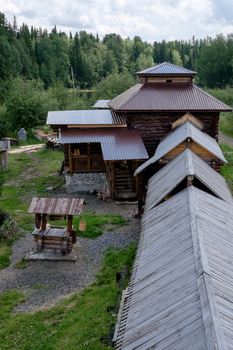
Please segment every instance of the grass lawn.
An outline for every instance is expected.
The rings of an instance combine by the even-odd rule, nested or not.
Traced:
[[[221,168],[221,174],[225,177],[226,181],[227,181],[232,193],[233,193],[233,148],[232,148],[229,146],[224,144],[220,144],[221,148],[228,162],[228,164],[223,165]]]
[[[96,282],[82,292],[62,301],[55,307],[34,313],[20,314],[16,314],[12,313],[15,306],[24,300],[24,295],[18,291],[11,291],[0,294],[0,350],[10,349],[15,350],[53,350],[100,350],[111,349],[109,343],[114,327],[116,319],[117,306],[119,303],[122,289],[127,285],[127,277],[121,288],[116,286],[115,277],[116,272],[123,271],[126,267],[130,269],[132,266],[135,254],[135,246],[132,245],[123,250],[109,250],[106,255],[102,270],[97,277]]]
[[[221,113],[220,117],[219,128],[222,133],[227,135],[228,136],[233,138],[233,112],[229,112],[231,113]]]
[[[34,223],[34,216],[27,214],[28,207],[33,196],[42,196],[46,197],[52,195],[51,192],[46,192],[46,188],[52,187],[55,188],[62,186],[63,180],[58,174],[59,169],[63,158],[63,153],[58,151],[54,151],[43,149],[34,153],[24,154],[9,154],[9,165],[8,169],[5,173],[5,182],[0,200],[0,208],[10,214],[16,221],[20,229],[27,232],[32,231]],[[112,230],[115,227],[127,223],[120,215],[97,215],[94,213],[86,213],[81,217],[86,220],[87,226],[87,230],[79,235],[92,238],[99,236],[103,232],[103,228],[107,225],[108,230]],[[4,268],[9,265],[10,249],[6,243],[0,241],[0,268]],[[79,218],[74,218],[74,226],[77,230],[79,223]],[[64,221],[56,221],[55,224],[65,225]]]

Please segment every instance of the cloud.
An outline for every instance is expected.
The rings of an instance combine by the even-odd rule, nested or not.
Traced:
[[[105,0],[87,0],[83,1],[79,0],[53,0],[47,1],[29,0],[0,0],[0,8],[7,16],[8,20],[13,20],[13,14],[16,14],[19,26],[23,21],[29,25],[46,27],[50,29],[56,24],[58,29],[68,32],[73,31],[86,30],[93,33],[97,33],[101,36],[107,33],[117,32],[124,37],[133,37],[137,35],[141,36],[143,40],[152,41],[156,40],[189,39],[194,35],[199,38],[209,36],[214,36],[219,33],[226,33],[233,32],[233,8],[231,5],[232,0],[186,0],[119,0],[115,1]]]
[[[232,0],[220,0],[222,1],[217,0],[213,0],[213,8],[215,17],[218,18],[222,19],[224,21],[228,22],[232,24],[233,22],[233,5]]]

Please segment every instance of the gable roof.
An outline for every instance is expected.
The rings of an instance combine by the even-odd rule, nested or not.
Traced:
[[[150,210],[158,204],[189,175],[192,175],[208,188],[211,192],[221,199],[222,199],[233,204],[233,199],[230,191],[224,178],[214,170],[199,157],[188,148],[161,169],[149,179],[148,187],[145,210]]]
[[[145,76],[150,75],[156,76],[157,75],[171,75],[188,76],[192,76],[196,74],[196,72],[191,70],[186,69],[186,68],[175,65],[167,62],[164,62],[136,73],[137,75],[141,75]]]
[[[92,108],[97,109],[109,109],[108,102],[111,100],[107,99],[109,100],[103,99],[105,100],[97,100],[93,106],[92,107]]]
[[[33,197],[30,206],[28,210],[28,213],[46,214],[59,215],[80,215],[83,207],[84,202],[84,198],[49,198]]]
[[[127,296],[120,319],[119,329],[115,348],[124,350],[175,349],[201,350],[206,349],[226,350],[233,347],[232,331],[233,327],[233,270],[232,266],[233,254],[233,241],[232,237],[233,223],[233,206],[191,186],[167,201],[145,214],[143,218],[140,242],[130,285],[127,291]]]
[[[76,129],[60,130],[59,140],[61,144],[68,144],[91,143],[100,143],[104,160],[124,160],[147,159],[148,155],[140,134],[138,130],[128,130],[124,128],[107,128],[101,129]]]
[[[82,127],[86,125],[92,125],[97,126],[95,125],[106,126],[121,126],[126,127],[126,121],[124,117],[119,114],[117,114],[113,111],[107,110],[101,109],[103,110],[77,110],[55,111],[49,111],[48,113],[47,120],[46,124],[51,125],[55,125],[59,126],[66,125],[73,125],[77,127],[80,126]]]
[[[168,134],[159,144],[155,152],[154,156],[137,168],[135,172],[135,176],[139,174],[150,165],[156,162],[163,157],[169,152],[187,139],[190,138],[196,143],[202,147],[207,150],[216,157],[222,161],[227,163],[225,158],[220,147],[216,141],[216,140],[211,137],[207,134],[201,131],[197,128],[190,122],[186,122],[180,126],[173,131]]]
[[[181,125],[188,121],[198,128],[198,129],[202,130],[204,129],[204,125],[202,121],[201,123],[201,120],[197,118],[193,115],[191,113],[187,112],[175,121],[172,124],[171,128],[174,129],[175,129]]]
[[[189,112],[200,111],[231,111],[231,108],[195,85],[190,83],[173,83],[169,84],[163,83],[148,83],[146,84],[137,84],[132,87],[110,101],[108,104],[112,109],[119,111],[180,111],[184,112],[191,111]]]

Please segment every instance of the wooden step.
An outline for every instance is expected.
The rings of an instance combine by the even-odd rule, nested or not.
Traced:
[[[129,191],[131,192],[126,191],[120,192],[119,192],[117,190],[116,194],[116,198],[119,199],[132,199],[136,198],[136,193],[134,192]]]

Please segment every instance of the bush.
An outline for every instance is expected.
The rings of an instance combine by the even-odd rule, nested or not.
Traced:
[[[19,230],[17,225],[15,221],[7,214],[2,212],[0,212],[0,242],[2,242],[6,244],[10,244],[18,235],[19,234]],[[2,220],[2,224],[1,222]]]

